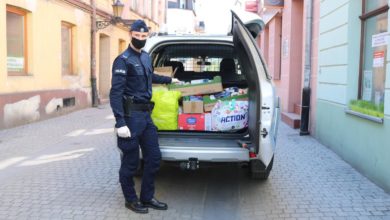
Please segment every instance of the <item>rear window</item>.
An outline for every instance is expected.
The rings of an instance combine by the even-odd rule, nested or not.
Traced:
[[[233,47],[228,45],[208,44],[173,44],[157,49],[152,55],[153,61],[153,65],[156,67],[168,66],[179,67],[181,71],[198,72],[221,72],[221,63],[224,59],[228,59],[233,60],[235,68],[234,69],[235,73],[241,74],[240,66]]]
[[[198,57],[174,57],[176,58],[171,58],[170,61],[178,62],[182,63],[184,67],[184,71],[205,72],[218,72],[222,69],[220,67],[221,63],[221,61],[225,58],[221,57],[211,57],[213,58],[205,57],[206,58]],[[238,74],[242,72],[237,68],[239,67],[237,58],[236,60],[235,58],[234,61],[236,68],[236,73]]]

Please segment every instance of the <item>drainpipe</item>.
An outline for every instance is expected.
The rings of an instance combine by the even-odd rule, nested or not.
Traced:
[[[312,45],[311,43],[312,39],[312,28],[313,4],[311,0],[305,0],[306,14],[306,23],[305,54],[304,77],[304,84],[302,92],[301,115],[300,135],[308,135],[310,134],[308,130],[309,121],[310,99],[310,88],[311,66],[311,59],[312,49],[311,51]]]
[[[92,104],[93,108],[98,106],[98,97],[96,81],[96,5],[95,0],[90,0],[91,8],[92,6],[91,26],[91,86],[92,100]]]

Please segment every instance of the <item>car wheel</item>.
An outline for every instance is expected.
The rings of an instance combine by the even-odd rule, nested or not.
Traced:
[[[268,167],[266,167],[262,161],[257,159],[255,160],[251,160],[249,166],[250,177],[253,179],[255,179],[266,180],[269,176],[270,172],[272,169],[273,163],[273,159],[275,158],[272,158],[270,163]]]

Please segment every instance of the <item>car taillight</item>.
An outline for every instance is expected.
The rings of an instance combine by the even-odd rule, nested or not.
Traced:
[[[249,157],[252,158],[256,158],[257,157],[256,153],[252,152],[249,152]]]

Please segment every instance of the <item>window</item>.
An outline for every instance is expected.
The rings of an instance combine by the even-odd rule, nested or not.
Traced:
[[[185,0],[179,0],[179,8],[184,9],[186,9],[186,4]]]
[[[66,22],[62,22],[61,29],[61,42],[62,62],[62,74],[65,75],[72,75],[73,65],[72,59],[73,61],[72,52],[72,47],[73,43],[72,38],[72,25]]]
[[[137,11],[137,1],[139,0],[132,0],[131,4],[131,8],[133,11]]]
[[[68,107],[75,106],[75,97],[71,97],[69,98],[63,98],[63,105],[64,107]]]
[[[185,57],[187,58],[173,58],[169,60],[172,61],[178,61],[184,64],[184,70],[187,71],[201,72],[208,71],[219,71],[220,61],[221,63],[222,58],[207,58],[209,57],[204,58],[200,57],[195,58],[189,57]]]
[[[155,4],[156,4],[155,0],[151,0],[150,7],[150,13],[151,17],[150,17],[154,22],[155,20]]]
[[[179,8],[179,6],[178,2],[174,1],[168,1],[168,8]]]
[[[7,6],[6,11],[7,11],[6,18],[6,26],[7,48],[7,70],[9,75],[14,75],[27,74],[27,31],[26,33],[27,20],[26,11],[12,6]]]
[[[379,117],[383,117],[384,92],[386,71],[387,38],[388,32],[388,9],[387,0],[362,0],[363,5],[362,16],[360,16],[362,23],[362,31],[360,60],[358,100],[351,101],[350,105],[354,105],[355,108],[360,107],[363,113]]]
[[[177,61],[182,63],[184,67],[184,71],[205,72],[210,72],[208,71],[215,72],[219,72],[220,70],[221,61],[224,59],[220,57],[203,57],[205,58],[199,57],[193,57],[195,58],[189,57],[181,57],[179,58],[171,58],[170,61]],[[239,66],[238,61],[234,58],[235,73],[240,74],[242,74],[237,70]]]

